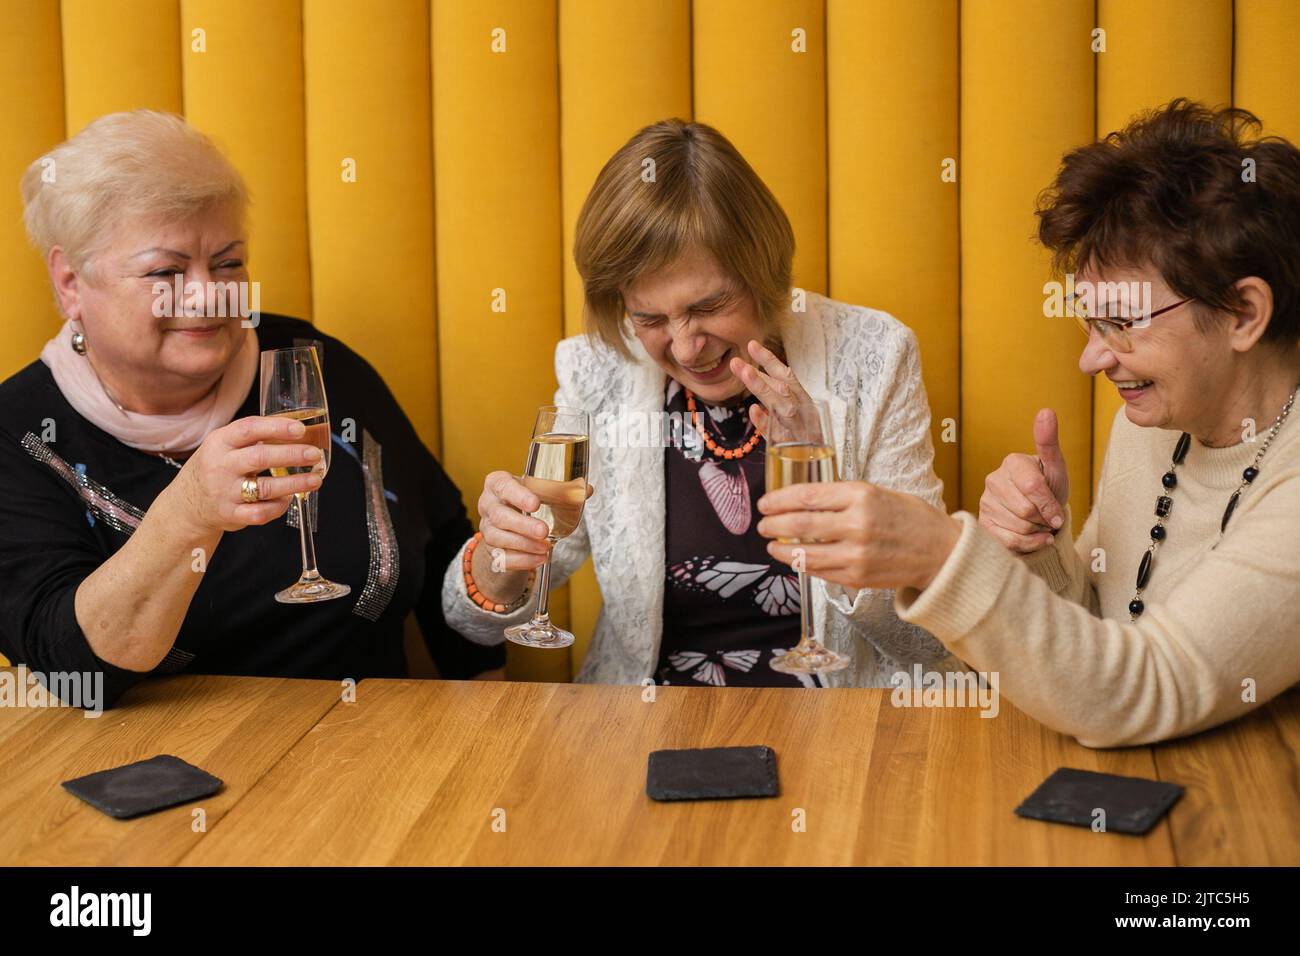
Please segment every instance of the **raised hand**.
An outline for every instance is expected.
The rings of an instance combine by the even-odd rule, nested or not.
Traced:
[[[1064,507],[1069,496],[1069,480],[1065,462],[1059,443],[1058,422],[1054,410],[1047,408],[1039,411],[1032,426],[1037,455],[1015,453],[1007,455],[998,469],[987,476],[985,490],[980,500],[979,523],[1011,551],[1021,554],[1032,553],[1050,545],[1055,531],[1063,525],[1065,517]]]
[[[729,368],[759,400],[761,404],[751,406],[751,420],[760,431],[764,431],[768,409],[788,417],[796,405],[809,398],[791,369],[770,350],[756,340],[752,340],[747,344],[750,355],[761,370],[737,357],[731,358]]]

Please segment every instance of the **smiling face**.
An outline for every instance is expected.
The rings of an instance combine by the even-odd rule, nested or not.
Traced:
[[[1199,436],[1216,433],[1225,407],[1224,397],[1232,387],[1232,350],[1227,323],[1215,322],[1204,332],[1198,328],[1194,316],[1198,303],[1190,301],[1129,330],[1131,352],[1115,351],[1098,331],[1093,330],[1078,363],[1085,375],[1104,374],[1125,401],[1125,416],[1136,425],[1188,431]],[[1077,280],[1098,283],[1100,291],[1093,312],[1113,316],[1120,313],[1116,305],[1127,297],[1117,288],[1106,289],[1102,284],[1150,283],[1149,311],[1155,312],[1184,298],[1171,290],[1154,269],[1112,269],[1102,273],[1080,272]]]
[[[209,283],[247,283],[245,234],[237,205],[218,206],[183,222],[142,221],[126,224],[94,259],[91,272],[73,273],[59,249],[52,250],[50,264],[55,286],[66,316],[84,330],[90,359],[98,375],[116,399],[131,410],[149,414],[175,414],[193,404],[211,389],[243,344],[247,331],[241,324],[237,287],[210,289]],[[177,275],[184,285],[198,284],[164,310],[154,285],[164,283],[174,292]],[[224,308],[219,310],[217,298],[225,298]]]
[[[750,361],[746,345],[752,338],[763,342],[766,331],[750,294],[705,250],[691,250],[669,266],[641,277],[621,291],[636,337],[654,361],[670,376],[707,403],[718,404],[745,394],[748,389],[727,367],[732,356]]]

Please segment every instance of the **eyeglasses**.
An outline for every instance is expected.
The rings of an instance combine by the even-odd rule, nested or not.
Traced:
[[[1194,297],[1189,297],[1154,311],[1144,316],[1128,319],[1117,319],[1101,316],[1089,316],[1085,307],[1076,298],[1070,299],[1069,308],[1084,335],[1090,338],[1092,329],[1096,329],[1109,349],[1120,352],[1127,353],[1132,351],[1132,342],[1130,330],[1139,323],[1142,328],[1152,319],[1194,300]]]

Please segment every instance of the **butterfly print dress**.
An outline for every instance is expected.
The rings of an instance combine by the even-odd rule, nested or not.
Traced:
[[[789,567],[767,554],[767,540],[755,530],[760,517],[756,504],[765,489],[763,440],[741,460],[719,460],[702,446],[691,427],[684,388],[671,378],[667,387],[665,409],[684,424],[685,441],[676,440],[665,449],[666,528],[663,636],[655,680],[662,684],[698,686],[819,686],[815,677],[782,674],[770,669],[771,659],[798,643],[800,606],[797,577]],[[738,448],[753,432],[748,409],[758,399],[748,395],[742,404],[710,406],[696,399],[701,421],[715,443],[724,448]]]

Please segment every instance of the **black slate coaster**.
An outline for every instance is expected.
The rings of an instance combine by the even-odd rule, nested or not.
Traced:
[[[125,819],[188,802],[217,792],[224,785],[220,779],[174,756],[160,755],[146,760],[94,773],[62,783],[66,790],[110,816]]]
[[[1183,788],[1177,784],[1069,768],[1059,768],[1032,793],[1014,812],[1023,817],[1087,827],[1093,826],[1095,809],[1105,810],[1105,830],[1133,834],[1146,834],[1183,793]]]
[[[774,750],[766,746],[749,746],[655,751],[649,754],[646,791],[652,799],[662,801],[719,799],[776,796],[779,792]]]

